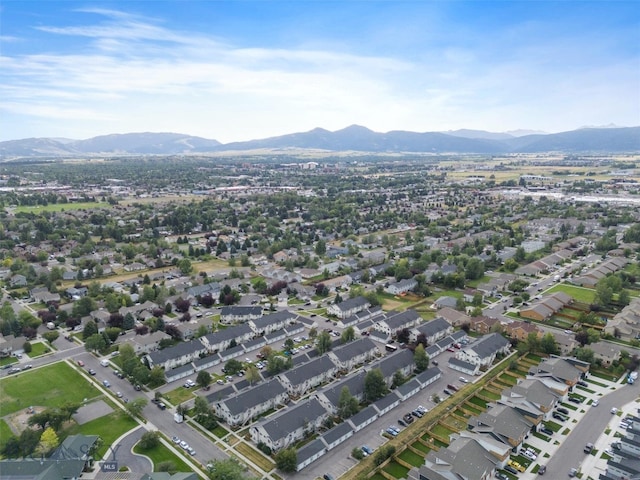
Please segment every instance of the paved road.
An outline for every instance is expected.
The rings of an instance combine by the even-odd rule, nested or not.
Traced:
[[[572,431],[559,447],[547,464],[547,471],[551,478],[561,478],[568,475],[568,471],[573,467],[578,468],[587,455],[582,451],[587,442],[594,443],[606,428],[611,419],[611,407],[618,407],[634,400],[640,395],[640,390],[637,385],[631,386],[625,385],[600,398],[598,407],[588,409],[584,416],[573,429]]]

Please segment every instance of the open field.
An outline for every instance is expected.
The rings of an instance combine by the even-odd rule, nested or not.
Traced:
[[[3,420],[0,420],[0,450],[4,449],[5,444],[9,438],[13,435],[13,433],[11,429],[7,423]]]
[[[0,380],[0,416],[4,416],[25,408],[32,406],[59,407],[68,402],[81,403],[85,398],[90,399],[100,394],[91,384],[86,381],[82,375],[64,362],[58,362],[48,366],[20,373]],[[75,388],[66,388],[71,384]]]
[[[575,286],[567,284],[557,284],[545,292],[551,294],[549,293],[563,292],[569,295],[577,301],[582,303],[589,304],[593,303],[595,296],[595,290],[587,288]]]
[[[100,202],[80,202],[78,203],[67,203],[51,204],[44,206],[19,206],[14,209],[15,213],[30,213],[39,214],[45,212],[57,212],[86,209],[88,210],[100,208],[111,208],[111,204]]]

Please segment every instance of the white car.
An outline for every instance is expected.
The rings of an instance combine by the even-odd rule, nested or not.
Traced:
[[[599,401],[597,399],[593,401],[592,404],[593,407],[597,407],[599,405]]]
[[[459,377],[459,380],[463,383],[468,383],[468,380],[464,377]]]

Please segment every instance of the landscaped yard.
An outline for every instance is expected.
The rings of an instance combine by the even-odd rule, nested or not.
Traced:
[[[6,357],[1,359],[0,360],[0,366],[3,366],[9,364],[17,363],[18,361],[18,359],[14,357]]]
[[[0,416],[4,416],[30,406],[58,407],[68,402],[81,403],[85,398],[90,399],[100,395],[99,391],[86,380],[84,376],[64,362],[59,362],[44,367],[21,373],[0,380]],[[74,388],[68,388],[71,384]]]
[[[427,446],[422,443],[423,442],[417,441],[412,444],[413,449],[414,448],[422,452],[426,455],[431,449]]]
[[[51,351],[50,347],[46,345],[42,342],[36,342],[32,344],[32,351],[27,354],[30,358],[34,358],[42,355]]]
[[[392,460],[383,470],[387,473],[396,478],[401,479],[406,478],[409,469]]]
[[[416,467],[421,467],[424,463],[424,457],[419,455],[408,449],[404,450],[398,457],[406,462]]]
[[[153,463],[154,467],[154,471],[157,471],[157,467],[160,462],[171,461],[178,472],[190,472],[193,470],[184,461],[164,445],[162,443],[151,449],[145,450],[141,449],[137,443],[133,449],[135,453],[148,457]]]
[[[69,435],[74,434],[99,435],[103,441],[95,457],[100,458],[110,455],[108,449],[116,439],[126,432],[136,427],[139,424],[127,414],[121,411],[117,411],[112,413],[88,422],[82,425],[75,424],[66,431]]]

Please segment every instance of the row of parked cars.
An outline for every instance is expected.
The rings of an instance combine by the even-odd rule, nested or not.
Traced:
[[[179,446],[191,455],[194,456],[196,455],[196,451],[185,441],[176,436],[173,436],[172,439],[173,443]]]

